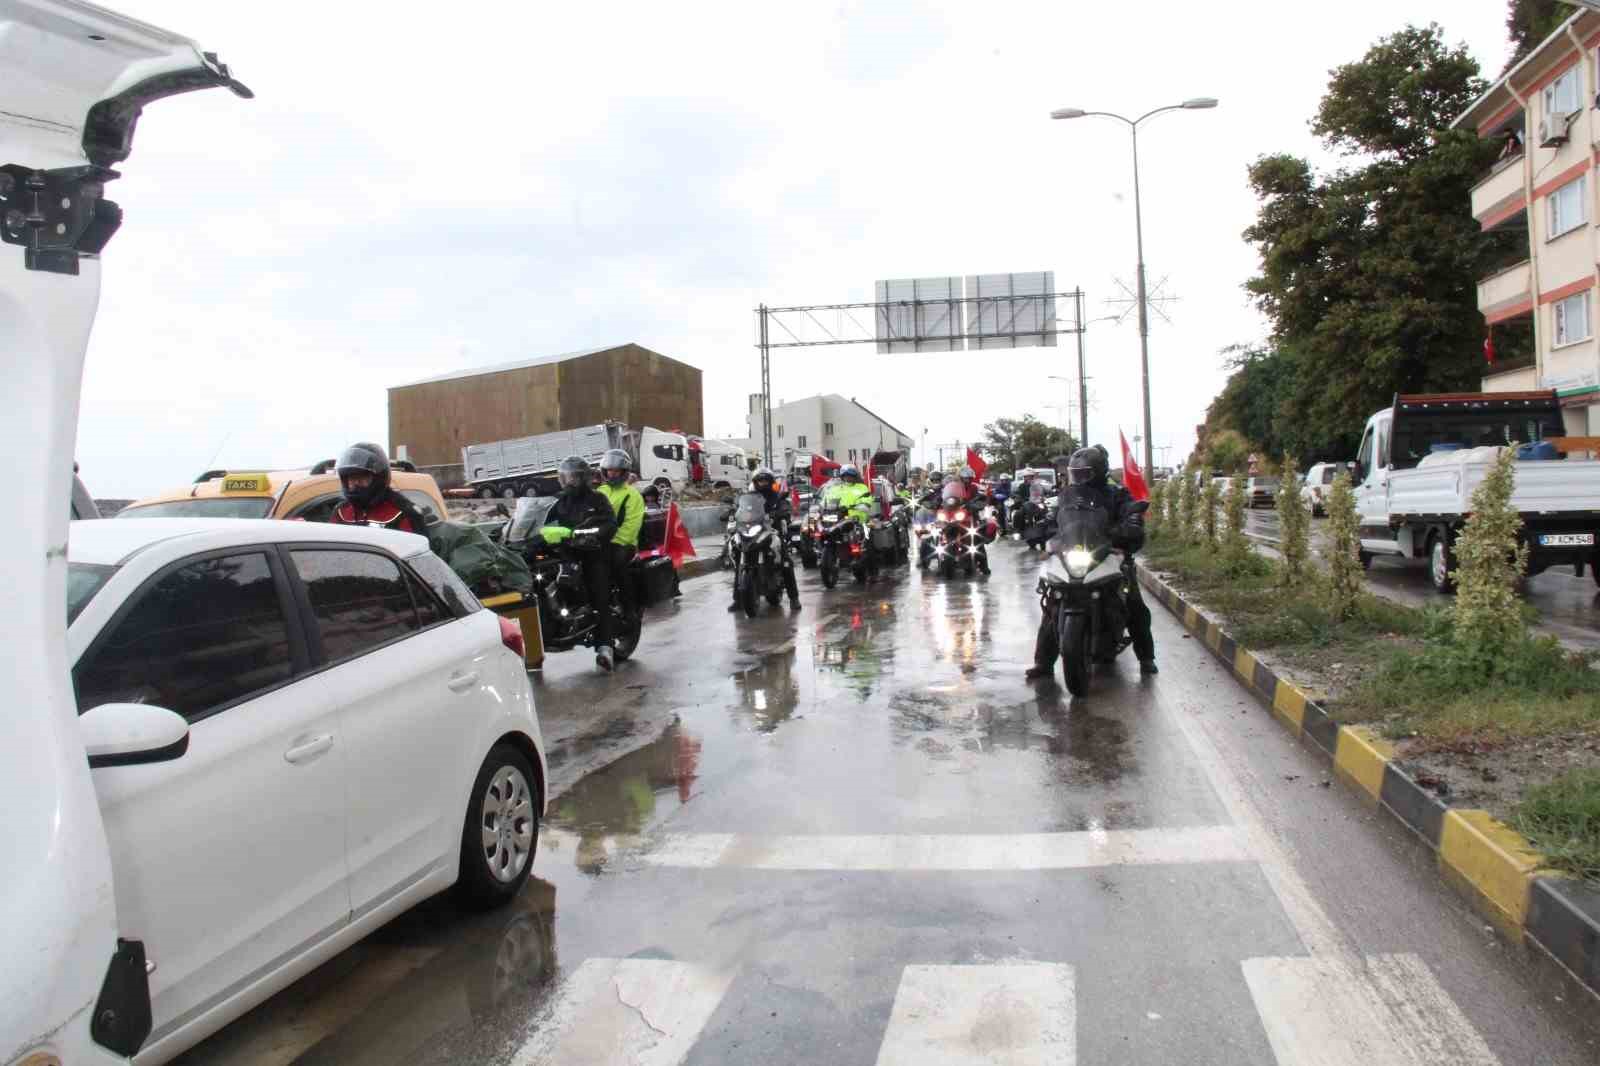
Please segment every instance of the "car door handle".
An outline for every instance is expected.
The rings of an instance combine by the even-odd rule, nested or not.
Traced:
[[[446,686],[456,693],[464,692],[477,685],[479,681],[479,674],[476,672],[458,673],[451,675]]]
[[[306,737],[296,737],[291,746],[284,754],[285,760],[293,765],[311,761],[331,748],[335,739],[330,733]]]

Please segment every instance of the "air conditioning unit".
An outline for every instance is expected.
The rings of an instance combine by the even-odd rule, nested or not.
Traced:
[[[1541,147],[1556,147],[1568,141],[1568,123],[1570,115],[1547,113],[1541,120],[1539,130],[1539,141]]]

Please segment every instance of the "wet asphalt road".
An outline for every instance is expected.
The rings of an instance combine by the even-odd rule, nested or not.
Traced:
[[[657,740],[580,779],[552,803],[532,880],[510,908],[470,917],[439,901],[419,907],[188,1054],[189,1063],[919,1063],[1534,1063],[1574,1066],[1600,1061],[1599,1010],[1491,932],[1443,886],[1426,852],[1328,778],[1158,606],[1154,617],[1161,676],[1142,682],[1130,657],[1099,673],[1089,699],[1073,702],[1057,684],[1022,682],[1033,644],[1037,556],[1000,545],[992,579],[943,581],[908,570],[864,590],[848,583],[824,594],[813,572],[802,577],[803,611],[767,609],[755,621],[726,614],[727,576],[686,582],[682,601],[653,611],[636,661],[608,678],[575,653],[552,658],[538,692],[547,713],[660,701],[679,717]]]
[[[1537,611],[1539,627],[1575,648],[1600,651],[1600,586],[1587,569],[1581,578],[1572,574],[1570,566],[1548,570],[1527,580],[1523,598]],[[1448,604],[1451,598],[1435,591],[1430,583],[1426,561],[1377,556],[1366,576],[1375,593],[1416,608]],[[1280,536],[1277,514],[1269,509],[1249,512],[1247,531],[1266,545],[1274,545]],[[1315,518],[1312,525],[1313,547],[1320,547],[1325,534],[1326,518]]]

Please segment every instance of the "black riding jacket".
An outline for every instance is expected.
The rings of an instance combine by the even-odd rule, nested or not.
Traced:
[[[1108,529],[1114,546],[1131,554],[1143,547],[1145,534],[1142,520],[1130,521],[1129,511],[1135,501],[1126,489],[1108,481],[1083,485],[1067,486],[1060,496],[1055,525],[1060,526],[1060,514],[1063,509],[1084,504],[1107,511],[1109,515]]]
[[[603,545],[609,544],[618,527],[615,512],[605,496],[591,488],[582,493],[573,496],[563,492],[548,514],[545,524],[568,527],[574,530],[594,528],[598,530],[598,544]]]

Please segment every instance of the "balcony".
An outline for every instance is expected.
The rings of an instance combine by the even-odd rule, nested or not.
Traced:
[[[1516,214],[1525,207],[1525,191],[1523,181],[1522,154],[1496,162],[1494,169],[1471,190],[1472,213],[1484,230],[1490,229]]]
[[[1493,323],[1528,313],[1532,308],[1531,269],[1529,261],[1524,260],[1481,280],[1477,287],[1478,308],[1488,322]]]

